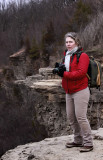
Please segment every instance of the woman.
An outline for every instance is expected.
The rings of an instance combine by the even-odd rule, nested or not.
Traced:
[[[64,54],[65,54],[64,65],[65,63],[66,71],[64,71],[62,81],[62,85],[66,93],[66,108],[67,116],[69,120],[71,126],[73,130],[74,136],[74,141],[70,143],[68,142],[66,145],[67,148],[76,147],[81,147],[80,152],[87,152],[93,150],[93,145],[91,131],[90,125],[87,119],[86,113],[87,115],[87,110],[90,94],[88,86],[88,79],[86,75],[88,68],[89,62],[89,58],[87,54],[83,52],[80,46],[80,42],[78,38],[77,39],[77,34],[73,32],[72,32],[65,34],[65,42],[67,50]]]

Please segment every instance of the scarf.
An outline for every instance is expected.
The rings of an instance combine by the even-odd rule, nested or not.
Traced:
[[[67,51],[66,54],[65,59],[65,63],[66,71],[69,71],[70,58],[74,52],[75,53],[78,49],[78,47],[73,48],[71,51]]]

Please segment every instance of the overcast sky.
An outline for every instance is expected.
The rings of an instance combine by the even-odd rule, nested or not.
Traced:
[[[4,2],[5,1],[6,3],[10,2],[11,0],[0,0],[0,2]],[[16,1],[17,0],[13,0],[12,1]]]
[[[0,2],[4,2],[5,1],[6,3],[13,2],[11,1],[17,2],[21,0],[0,0]],[[26,0],[24,1],[28,1],[30,0]]]

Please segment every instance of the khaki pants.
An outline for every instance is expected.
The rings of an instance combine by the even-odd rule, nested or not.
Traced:
[[[92,138],[91,134],[91,130],[89,122],[88,122],[86,114],[87,114],[87,110],[90,94],[89,88],[87,86],[87,88],[72,94],[66,94],[66,107],[67,117],[69,120],[69,122],[72,128],[74,135],[74,142],[77,143],[81,143],[85,146],[93,146]]]

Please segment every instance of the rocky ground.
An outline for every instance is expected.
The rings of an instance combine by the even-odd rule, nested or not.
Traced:
[[[65,147],[65,143],[68,141],[72,141],[73,139],[73,135],[56,137],[54,138],[47,138],[42,141],[19,146],[12,150],[7,151],[0,159],[1,160],[103,160],[103,128],[100,128],[100,129],[93,131],[92,130],[94,145],[94,150],[90,152],[86,153],[80,153],[79,150],[81,148],[70,148],[70,149]]]

